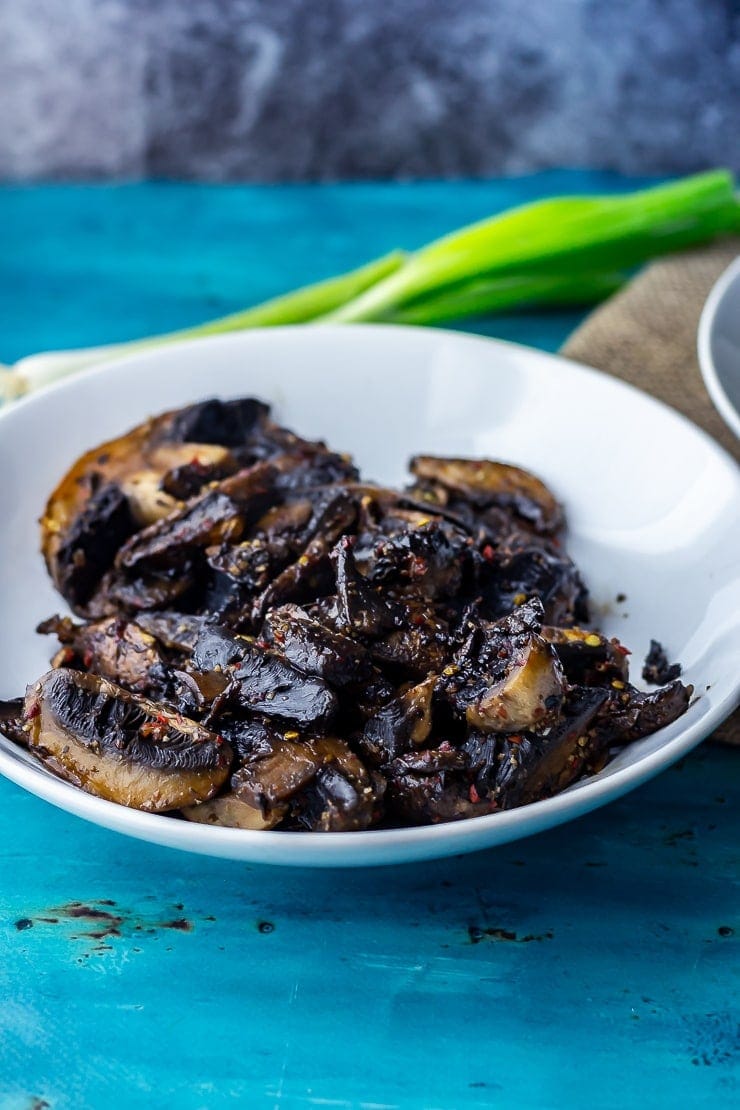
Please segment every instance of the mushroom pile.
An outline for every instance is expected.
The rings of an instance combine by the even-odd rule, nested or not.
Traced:
[[[77,618],[53,616],[38,627],[59,640],[50,671],[29,687],[25,699],[2,703],[0,728],[56,774],[90,793],[123,805],[209,824],[244,828],[333,831],[425,824],[480,816],[547,797],[603,767],[615,750],[668,724],[686,710],[692,690],[676,679],[648,694],[629,684],[627,648],[589,628],[588,591],[562,546],[563,510],[543,481],[520,468],[486,460],[415,457],[408,487],[400,491],[362,481],[351,459],[278,426],[263,402],[251,398],[228,401],[214,399],[165,413],[80,457],[53,492],[41,521],[42,551],[53,582]]]

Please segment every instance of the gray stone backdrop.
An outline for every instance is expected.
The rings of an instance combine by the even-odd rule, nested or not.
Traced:
[[[740,171],[740,0],[0,0],[0,177],[7,179],[168,176],[208,179],[287,180],[381,177],[487,175],[556,166],[588,166],[634,172],[686,171],[712,164],[728,164]]]

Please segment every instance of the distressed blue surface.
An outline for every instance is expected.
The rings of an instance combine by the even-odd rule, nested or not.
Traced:
[[[596,814],[519,844],[457,860],[364,872],[301,873],[191,857],[119,837],[74,819],[0,780],[0,1110],[98,1110],[102,1107],[336,1107],[471,1110],[493,1107],[730,1107],[740,1100],[740,896],[740,766],[737,753],[708,746],[643,788]],[[0,190],[0,360],[43,348],[99,342],[185,325],[359,262],[397,244],[409,246],[496,208],[543,193],[613,184],[601,175],[550,174],[522,181],[470,184],[265,189],[174,185]],[[499,319],[479,329],[555,349],[579,317],[547,314]]]

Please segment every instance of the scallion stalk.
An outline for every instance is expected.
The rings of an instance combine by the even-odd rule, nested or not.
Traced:
[[[724,171],[713,171],[631,194],[601,197],[562,197],[533,202],[447,235],[411,255],[402,268],[325,317],[338,322],[377,321],[417,297],[467,279],[558,264],[565,273],[574,267],[593,269],[595,258],[600,269],[635,265],[648,257],[710,238],[722,231],[736,229],[740,224],[731,175]]]
[[[180,340],[255,328],[309,322],[386,321],[400,323],[432,324],[529,305],[592,303],[610,294],[621,284],[627,271],[651,257],[712,239],[722,233],[740,230],[740,205],[735,198],[733,177],[718,169],[634,193],[611,196],[560,197],[533,202],[456,231],[409,255],[398,250],[355,270],[204,324],[159,336],[84,350],[49,352],[24,358],[0,376],[0,396],[15,397],[94,364],[114,360],[132,352]]]
[[[194,327],[143,339],[86,349],[43,352],[22,359],[0,376],[0,398],[13,399],[88,367],[115,360],[133,352],[180,340],[227,333],[245,329],[310,322],[360,294],[366,288],[384,278],[403,265],[406,257],[405,251],[397,250],[352,271],[306,286],[253,307]]]
[[[484,316],[514,308],[588,305],[599,302],[618,290],[626,280],[626,274],[591,272],[568,274],[558,272],[551,274],[509,274],[459,284],[428,295],[399,308],[388,317],[389,322],[419,325],[427,325]]]

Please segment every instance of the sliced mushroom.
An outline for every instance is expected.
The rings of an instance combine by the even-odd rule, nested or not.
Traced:
[[[220,482],[188,502],[182,509],[140,531],[125,544],[117,554],[116,565],[129,571],[141,566],[152,569],[179,565],[192,551],[240,539],[249,517],[258,515],[267,502],[275,474],[274,468],[267,463],[259,463]]]
[[[353,553],[353,543],[351,537],[343,537],[330,553],[336,577],[336,597],[335,620],[337,628],[344,633],[372,637],[379,636],[397,626],[397,615],[392,607],[358,571]]]
[[[163,812],[208,799],[225,783],[234,755],[229,745],[220,737],[158,703],[137,696],[95,675],[64,669],[49,672],[27,690],[24,718],[28,746],[50,770],[90,793],[132,808]]]
[[[401,523],[396,531],[376,536],[362,568],[364,575],[375,585],[381,585],[388,589],[409,591],[428,600],[452,597],[459,593],[468,565],[471,561],[473,540],[466,532],[445,520],[414,513],[408,513],[415,518],[411,523]]]
[[[357,686],[371,677],[373,668],[365,648],[354,639],[327,628],[318,621],[310,618],[303,608],[293,605],[286,605],[269,611],[261,632],[261,639],[271,646],[304,673],[319,676],[338,689]]]
[[[482,508],[499,506],[519,516],[538,532],[548,533],[558,530],[563,524],[563,509],[545,483],[530,472],[515,466],[485,459],[478,460],[427,456],[417,456],[410,461],[409,468],[422,485],[422,492],[425,487],[439,485]]]
[[[385,780],[377,774],[371,774],[343,740],[333,737],[322,737],[309,742],[320,762],[315,777],[293,804],[293,819],[297,827],[326,832],[353,831],[367,828],[379,817],[379,807],[385,787]]]
[[[54,581],[60,591],[76,612],[85,614],[85,608],[103,575],[112,564],[120,547],[135,531],[136,523],[125,495],[117,485],[109,483],[98,487],[86,500],[84,506],[64,530],[49,508],[42,522],[46,558]]]
[[[161,482],[171,469],[196,458],[202,459],[209,468],[218,460],[218,467],[237,468],[223,447],[212,448],[208,443],[172,443],[173,426],[178,419],[183,419],[187,410],[167,412],[83,454],[64,476],[48,500],[41,522],[42,551],[55,584],[77,611],[82,612],[99,579],[108,568],[117,549],[141,524],[158,518],[173,506],[167,490],[158,490],[155,475]]]
[[[209,617],[164,610],[156,612],[142,612],[137,617],[137,623],[166,648],[185,653],[192,652],[201,633],[208,627]]]
[[[395,620],[401,626],[380,639],[373,640],[369,647],[371,657],[383,669],[402,678],[425,679],[429,674],[441,672],[449,660],[451,651],[450,632],[448,623],[438,615],[438,611],[419,600],[400,599],[395,605]]]
[[[316,502],[312,504],[312,517],[300,536],[294,537],[301,545],[305,544],[297,559],[278,574],[253,603],[252,616],[254,626],[258,627],[268,610],[288,602],[304,603],[329,593],[333,584],[332,565],[329,558],[334,559],[333,544],[353,522],[357,511],[355,501],[341,489],[331,491],[328,497],[324,491],[319,490]]]
[[[248,638],[231,636],[224,629],[210,628],[198,640],[192,659],[192,669],[196,671],[226,673],[228,681],[223,703],[234,711],[294,724],[300,728],[325,726],[336,714],[338,699],[321,678],[304,674],[281,656]]]
[[[234,824],[244,828],[269,828],[287,822],[287,827],[320,831],[344,831],[369,827],[383,792],[383,779],[371,775],[343,741],[333,737],[307,738],[296,732],[280,733],[269,727],[257,725],[251,738],[251,749],[244,753],[242,765],[232,776],[230,792],[206,805],[188,808],[183,814],[190,819],[221,824]]]
[[[554,646],[569,683],[581,685],[597,685],[627,681],[629,652],[616,638],[608,639],[599,633],[578,627],[568,628],[557,628],[550,626],[543,626],[541,633],[543,639]]]
[[[693,694],[693,685],[686,686],[677,680],[651,693],[644,693],[627,683],[613,682],[609,691],[609,697],[599,715],[597,726],[606,744],[624,745],[651,734],[673,722],[687,710]]]
[[[242,398],[226,401],[216,398],[210,398],[179,410],[172,414],[167,438],[174,443],[188,443],[209,444],[232,448],[239,448],[249,444],[251,440],[267,422],[270,410],[266,404],[253,398]]]
[[[113,617],[77,626],[68,618],[54,617],[38,626],[39,632],[56,634],[63,647],[54,658],[54,666],[66,666],[85,670],[109,679],[138,693],[150,693],[166,685],[165,663],[155,638],[135,622]]]
[[[478,585],[487,613],[494,618],[504,616],[528,598],[537,598],[543,603],[545,620],[552,626],[569,627],[575,622],[588,619],[588,593],[574,563],[553,541],[534,537],[520,531],[506,535],[495,548],[484,544],[478,570]]]
[[[381,766],[414,748],[421,748],[429,739],[432,728],[432,699],[437,678],[432,676],[423,682],[410,688],[384,706],[366,722],[360,744],[363,755],[375,766]]]
[[[466,708],[466,718],[470,725],[486,730],[510,732],[537,727],[552,719],[558,712],[562,703],[564,684],[562,672],[550,647],[533,636],[530,641],[512,654],[505,675],[493,681],[483,695]]]
[[[0,701],[0,733],[4,734],[7,738],[22,746],[27,746],[27,734],[23,731],[25,703],[23,698]]]
[[[162,488],[162,474],[155,469],[142,469],[134,472],[121,481],[119,489],[127,501],[133,517],[138,527],[144,527],[166,517],[177,510],[181,505],[180,501]]]
[[[562,706],[566,683],[562,668],[554,650],[538,633],[542,618],[542,607],[540,601],[532,600],[510,615],[494,623],[471,621],[471,632],[453,664],[444,672],[447,677],[443,685],[457,710],[464,713],[469,725],[484,731],[515,732],[544,728],[556,718]]]
[[[260,806],[244,800],[236,793],[230,792],[197,805],[183,807],[182,814],[188,820],[210,825],[259,831],[274,828],[286,814],[288,806],[274,806],[264,811]]]

